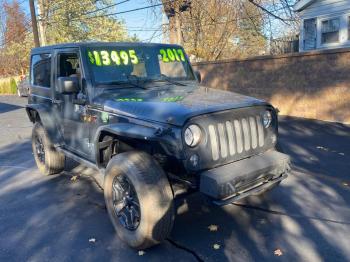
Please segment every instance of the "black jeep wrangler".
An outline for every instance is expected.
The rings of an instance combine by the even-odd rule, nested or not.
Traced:
[[[30,79],[31,91],[26,109],[29,117],[33,123],[32,144],[35,160],[40,171],[45,175],[58,174],[64,169],[66,157],[99,171],[108,213],[118,235],[129,245],[135,248],[146,248],[159,243],[167,237],[171,231],[175,215],[174,199],[197,190],[219,205],[228,204],[250,195],[264,192],[271,189],[287,176],[290,170],[289,157],[278,150],[277,112],[270,104],[257,99],[200,85],[200,74],[194,72],[182,47],[176,45],[133,43],[103,43],[94,42],[56,45],[33,49],[31,53],[31,64]]]

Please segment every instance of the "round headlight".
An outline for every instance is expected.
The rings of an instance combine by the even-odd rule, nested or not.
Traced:
[[[265,111],[263,115],[263,124],[265,128],[267,128],[271,125],[272,121],[272,116],[270,111]]]
[[[187,127],[184,133],[184,139],[187,146],[193,147],[199,144],[200,140],[201,140],[202,132],[198,125],[191,125]]]

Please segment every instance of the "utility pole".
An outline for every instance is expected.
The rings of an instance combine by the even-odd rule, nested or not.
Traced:
[[[35,47],[40,47],[38,31],[35,10],[34,0],[29,0],[30,12],[31,13],[32,27],[33,32],[34,40]]]
[[[43,0],[37,0],[38,12],[39,18],[38,22],[40,38],[41,46],[45,46],[47,41],[46,40],[46,27],[44,19],[44,5]]]

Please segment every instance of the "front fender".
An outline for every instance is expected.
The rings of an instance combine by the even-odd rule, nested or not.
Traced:
[[[59,144],[63,141],[63,137],[61,133],[56,119],[48,106],[40,104],[29,104],[27,105],[26,106],[26,111],[29,118],[32,123],[34,123],[39,120],[44,128],[50,140],[53,144]]]
[[[181,129],[174,127],[170,128],[166,128],[159,126],[146,126],[133,123],[118,123],[106,126],[102,126],[98,129],[96,133],[95,142],[96,156],[98,156],[100,136],[104,132],[116,135],[117,137],[149,141],[158,143],[162,147],[166,154],[173,156],[179,159],[183,158],[183,152],[181,138]]]

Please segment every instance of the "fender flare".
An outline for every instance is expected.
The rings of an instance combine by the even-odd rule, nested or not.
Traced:
[[[97,129],[94,140],[95,142],[95,150],[96,162],[99,166],[100,159],[99,158],[100,143],[99,139],[104,131],[105,132],[110,133],[119,137],[128,138],[152,142],[156,142],[160,144],[160,145],[168,155],[176,155],[181,154],[182,150],[180,147],[180,143],[178,143],[177,136],[171,136],[167,134],[161,134],[158,127],[150,127],[133,123],[118,123],[113,125],[102,126]]]
[[[29,119],[32,123],[36,123],[34,122],[37,121],[37,116],[39,117],[40,121],[43,126],[49,137],[49,138],[53,144],[59,144],[63,141],[63,137],[59,127],[56,120],[53,116],[48,107],[44,105],[38,104],[28,104],[25,108]],[[37,113],[32,113],[35,112]]]

